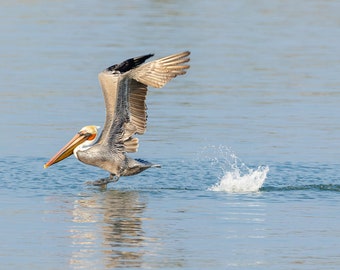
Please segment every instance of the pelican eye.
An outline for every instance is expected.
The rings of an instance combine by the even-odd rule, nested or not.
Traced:
[[[88,133],[85,135],[88,136],[87,140],[94,140],[96,138],[96,134],[92,134]]]
[[[78,132],[79,135],[84,137],[88,140],[92,140],[96,138],[96,134],[93,134],[84,130]]]

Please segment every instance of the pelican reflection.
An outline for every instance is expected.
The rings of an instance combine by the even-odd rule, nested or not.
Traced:
[[[143,245],[145,238],[142,227],[143,217],[143,213],[146,206],[145,202],[138,192],[131,191],[108,190],[102,193],[97,193],[90,197],[84,197],[74,202],[73,217],[73,226],[70,231],[72,240],[73,250],[72,257],[69,264],[75,268],[80,268],[84,267],[88,268],[95,267],[96,269],[102,265],[102,268],[127,267],[139,267],[142,265]]]

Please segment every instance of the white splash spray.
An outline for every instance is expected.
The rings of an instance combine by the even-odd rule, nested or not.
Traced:
[[[248,168],[248,173],[241,173],[240,168],[235,168],[233,171],[227,172],[225,174],[219,182],[208,189],[214,191],[220,191],[240,193],[247,192],[257,192],[262,186],[266,178],[266,176],[269,170],[268,166],[260,166],[255,170]]]
[[[205,155],[206,154],[212,151],[213,152],[207,155],[211,157],[214,156],[214,158],[211,158],[211,164],[214,169],[221,169],[223,175],[219,177],[220,180],[215,184],[208,189],[214,191],[231,192],[238,193],[257,192],[262,186],[264,182],[269,171],[269,166],[260,166],[255,169],[251,169],[244,163],[228,148],[224,146],[212,146],[205,149]]]

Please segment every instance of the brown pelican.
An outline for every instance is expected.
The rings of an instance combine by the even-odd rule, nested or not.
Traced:
[[[136,152],[138,148],[139,144],[138,138],[132,137],[136,134],[143,135],[146,129],[147,117],[145,100],[147,92],[147,86],[160,88],[178,75],[183,75],[190,66],[186,64],[189,60],[190,52],[186,51],[146,63],[145,60],[153,56],[153,54],[146,55],[129,59],[121,63],[109,67],[98,75],[105,102],[106,110],[106,118],[103,130],[98,137],[98,127],[93,125],[84,127],[58,152],[44,165],[44,169],[68,157],[73,153],[77,159],[84,163],[102,168],[110,173],[110,177],[91,182],[95,185],[105,185],[110,182],[114,182],[118,180],[120,176],[128,176],[137,174],[151,167],[159,167],[159,165],[137,159],[133,159],[127,156],[126,153]]]

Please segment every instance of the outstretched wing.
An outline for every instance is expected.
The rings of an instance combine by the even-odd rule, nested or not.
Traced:
[[[127,60],[120,64],[112,66],[99,74],[99,80],[102,86],[106,109],[106,118],[105,125],[98,143],[103,143],[114,144],[114,147],[123,147],[122,151],[131,152],[136,152],[138,148],[138,139],[131,137],[135,134],[144,134],[147,122],[146,103],[147,86],[151,86],[159,88],[162,87],[173,78],[179,75],[185,74],[187,69],[191,66],[185,64],[190,60],[188,57],[191,52],[183,52],[181,53],[172,55],[141,65],[144,61],[153,55],[147,55]]]
[[[125,75],[130,81],[129,109],[130,113],[130,121],[136,128],[136,133],[143,135],[146,129],[147,117],[146,111],[147,107],[145,102],[147,91],[147,86],[151,86],[159,88],[162,87],[173,78],[186,73],[186,71],[190,66],[185,64],[190,60],[188,57],[191,53],[187,51],[181,53],[168,56],[142,65],[136,68],[131,70]]]
[[[107,68],[103,71],[98,74],[98,78],[101,86],[104,98],[106,111],[106,117],[104,127],[98,140],[96,144],[103,144],[107,143],[110,144],[115,143],[118,138],[114,138],[122,132],[119,130],[114,130],[114,128],[118,128],[122,124],[113,123],[119,120],[125,122],[127,121],[121,118],[127,118],[128,100],[127,96],[128,91],[120,84],[120,80],[123,74],[128,71],[139,66],[147,59],[153,56],[153,54],[149,54],[129,59],[119,64],[113,65]],[[121,111],[121,108],[126,108],[125,111]]]
[[[136,68],[131,70],[128,74],[129,78],[133,79],[143,84],[157,88],[161,88],[162,87],[173,78],[179,75],[183,75],[190,66],[184,63],[189,62],[190,58],[189,59],[190,51],[186,51],[181,53],[171,55],[151,62],[146,63]]]

